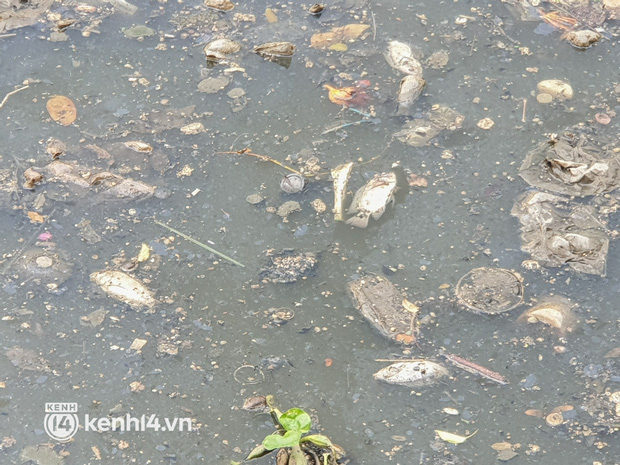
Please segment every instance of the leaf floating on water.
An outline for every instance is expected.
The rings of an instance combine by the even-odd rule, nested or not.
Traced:
[[[347,45],[341,42],[328,46],[329,50],[338,51],[347,51],[348,49]]]
[[[60,124],[67,126],[71,124],[76,120],[77,112],[75,105],[72,100],[64,96],[54,96],[47,101],[46,108],[52,119]]]
[[[269,24],[270,23],[274,23],[278,22],[278,18],[274,11],[270,8],[267,8],[265,11],[265,16]]]
[[[443,440],[450,443],[455,444],[459,444],[463,443],[474,435],[479,431],[477,430],[471,434],[467,436],[462,436],[452,433],[444,431],[439,430],[435,430],[436,434]]]
[[[33,223],[42,223],[45,221],[45,217],[36,212],[31,211],[27,213],[29,218]]]
[[[141,246],[141,249],[137,257],[137,261],[139,262],[143,262],[149,259],[150,257],[150,250],[149,246],[143,243]]]
[[[524,413],[529,416],[533,416],[539,418],[543,418],[544,415],[542,411],[537,409],[529,409],[524,412]]]
[[[330,31],[325,33],[318,33],[313,35],[311,39],[311,47],[320,49],[324,49],[328,48],[332,45],[347,40],[352,40],[356,39],[371,26],[363,24],[348,24],[348,25],[334,28]]]

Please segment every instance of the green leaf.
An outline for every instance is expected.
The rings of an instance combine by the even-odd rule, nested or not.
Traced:
[[[257,446],[248,454],[248,455],[245,459],[245,461],[251,460],[253,459],[262,457],[270,453],[272,450],[265,448],[262,444]]]
[[[301,437],[302,432],[296,431],[287,431],[284,435],[272,434],[264,438],[262,445],[267,449],[270,450],[287,447],[292,447],[299,444]]]
[[[292,408],[285,412],[279,417],[279,421],[282,426],[288,431],[297,431],[301,433],[305,433],[310,431],[312,425],[310,416],[304,411],[298,408]]]
[[[299,442],[311,442],[316,445],[323,448],[331,448],[333,444],[330,439],[326,436],[319,434],[315,434],[313,435],[309,435],[302,438]]]

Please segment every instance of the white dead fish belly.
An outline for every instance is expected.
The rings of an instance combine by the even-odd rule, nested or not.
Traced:
[[[114,270],[105,270],[92,273],[90,276],[91,281],[98,285],[107,294],[111,297],[127,304],[133,307],[146,307],[151,308],[158,302],[153,296],[153,292],[148,289],[143,283],[123,272]]]
[[[423,71],[421,63],[413,57],[413,54],[409,46],[399,41],[391,41],[388,47],[388,51],[385,57],[389,65],[395,69],[405,74],[413,75],[419,78],[423,77]]]
[[[393,200],[393,195],[396,189],[396,175],[391,171],[386,173],[376,174],[368,183],[357,191],[347,213],[351,214],[355,213],[355,215],[347,220],[346,223],[359,228],[365,228],[368,224],[370,215],[376,220],[382,216],[388,203]]]
[[[418,360],[412,361],[398,362],[384,368],[373,375],[373,379],[383,381],[388,383],[411,387],[417,387],[431,385],[435,383],[441,378],[448,374],[448,370],[440,364],[426,360]]]

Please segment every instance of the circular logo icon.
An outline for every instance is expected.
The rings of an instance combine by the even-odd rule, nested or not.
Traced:
[[[77,432],[79,425],[77,414],[73,413],[49,413],[45,415],[44,424],[44,428],[46,432],[52,439],[63,442],[72,438]]]

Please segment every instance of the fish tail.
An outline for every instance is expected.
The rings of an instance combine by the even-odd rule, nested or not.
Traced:
[[[354,216],[350,218],[345,223],[355,227],[362,228],[366,228],[368,224],[369,220],[369,216],[368,215],[365,215],[361,216]]]

